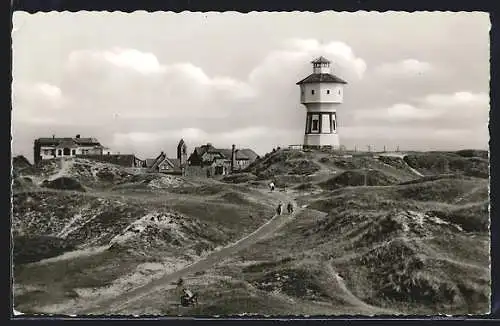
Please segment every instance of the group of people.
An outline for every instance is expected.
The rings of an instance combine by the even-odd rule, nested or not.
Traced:
[[[289,214],[292,214],[294,210],[294,207],[292,203],[290,201],[287,206],[287,210]],[[278,205],[277,210],[277,214],[280,215],[282,214],[283,210],[283,204],[281,201]]]
[[[276,211],[278,215],[281,215],[283,212],[283,204],[281,201],[278,205],[278,206]],[[294,207],[292,203],[290,201],[287,206],[287,210],[289,214],[292,214],[294,210]],[[275,183],[273,182],[272,181],[269,185],[270,190],[272,193],[275,189]]]

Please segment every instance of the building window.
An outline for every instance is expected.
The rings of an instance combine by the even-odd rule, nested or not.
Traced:
[[[76,155],[76,150],[73,149],[72,151],[72,155]]]
[[[321,133],[331,133],[331,117],[332,115],[328,113],[324,114],[321,115],[322,122],[321,125]]]
[[[335,131],[336,129],[336,120],[332,119],[332,131]]]
[[[314,95],[315,94],[315,90],[311,90],[311,94]]]
[[[58,151],[58,156],[61,156],[62,155],[62,151],[60,148]]]
[[[64,148],[63,151],[64,156],[69,156],[70,154],[70,149],[68,148]]]
[[[341,90],[339,88],[338,92],[339,96],[341,94]]]
[[[327,90],[326,93],[329,94],[330,94],[330,90]]]
[[[319,120],[317,119],[313,119],[312,131],[318,131],[319,129]]]

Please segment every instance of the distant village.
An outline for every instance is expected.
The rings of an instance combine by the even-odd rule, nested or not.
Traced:
[[[62,137],[39,138],[34,141],[34,164],[38,165],[47,160],[70,158],[83,158],[90,159],[100,162],[109,163],[125,167],[134,168],[151,173],[161,173],[177,175],[208,177],[222,175],[226,175],[243,170],[259,157],[251,148],[237,148],[233,144],[231,149],[217,148],[209,143],[195,147],[189,156],[187,145],[183,139],[178,142],[176,157],[169,157],[162,151],[154,158],[139,159],[135,154],[127,154],[115,153],[109,148],[103,145],[95,138],[83,138],[79,134],[73,137]]]

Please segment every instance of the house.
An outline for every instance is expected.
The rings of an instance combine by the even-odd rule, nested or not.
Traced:
[[[145,162],[146,162],[145,166],[149,172],[154,173],[152,172],[171,174],[177,174],[181,175],[182,171],[179,159],[167,158],[166,154],[162,151],[159,156],[153,159],[146,159]]]
[[[235,154],[235,163],[233,169],[233,171],[239,171],[245,169],[259,157],[253,150],[247,148],[245,149],[236,149]]]
[[[185,168],[187,161],[187,147],[183,139],[181,139],[177,147],[177,158],[167,158],[166,154],[162,151],[159,156],[153,159],[145,159],[145,166],[149,172],[154,172],[170,174],[184,175]]]
[[[56,138],[54,134],[51,138],[39,138],[34,141],[34,161],[36,165],[43,160],[66,157],[74,157],[77,155],[102,155],[104,147],[96,138],[83,138],[78,135],[74,137],[68,137]],[[111,153],[110,150],[107,151]]]
[[[207,176],[214,175],[223,175],[242,170],[249,166],[254,161],[259,157],[252,149],[237,149],[234,144],[231,149],[218,149],[208,142],[207,144],[195,148],[187,161],[190,166],[207,167]]]

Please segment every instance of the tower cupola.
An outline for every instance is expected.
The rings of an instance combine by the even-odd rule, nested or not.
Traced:
[[[325,74],[330,73],[330,61],[322,56],[319,57],[311,62],[313,65],[313,73],[323,73]]]

